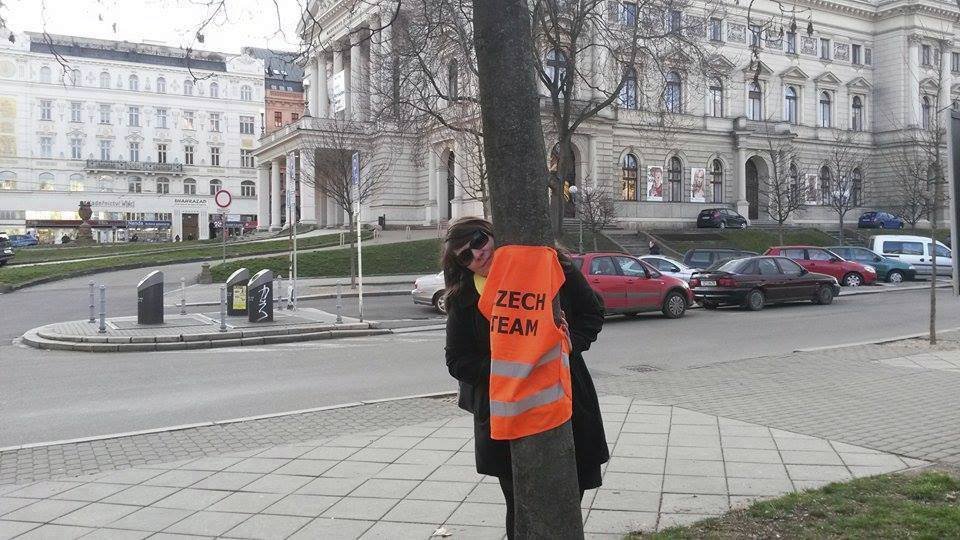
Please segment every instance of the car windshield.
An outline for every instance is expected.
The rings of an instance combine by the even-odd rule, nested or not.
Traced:
[[[708,270],[722,271],[721,272],[737,273],[740,266],[744,260],[742,259],[725,259],[720,261]]]
[[[867,212],[862,215],[863,218],[872,218],[876,216],[876,213],[874,212]]]

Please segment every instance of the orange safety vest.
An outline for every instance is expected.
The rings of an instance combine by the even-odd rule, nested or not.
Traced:
[[[572,417],[572,394],[569,364],[570,345],[565,333],[555,322],[552,303],[565,279],[554,248],[542,246],[505,246],[497,249],[478,304],[480,310],[490,323],[491,368],[490,375],[490,403],[491,439],[511,440],[546,431],[561,425]]]

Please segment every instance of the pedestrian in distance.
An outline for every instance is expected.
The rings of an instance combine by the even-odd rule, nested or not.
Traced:
[[[661,250],[658,244],[655,242],[651,240],[648,245],[648,253],[651,255],[659,255],[661,254]]]
[[[514,539],[514,494],[509,441],[491,438],[490,398],[491,344],[490,323],[480,310],[478,304],[492,261],[496,245],[490,222],[476,217],[464,217],[451,223],[446,234],[441,260],[446,288],[447,317],[445,359],[449,372],[460,384],[459,406],[473,413],[476,468],[478,473],[497,477],[507,505],[506,526],[508,538]],[[601,486],[601,465],[610,460],[596,390],[582,355],[596,339],[604,321],[602,302],[564,251],[557,249],[564,280],[558,294],[563,316],[560,328],[566,325],[571,344],[569,358],[572,392],[572,427],[579,487],[581,492]]]

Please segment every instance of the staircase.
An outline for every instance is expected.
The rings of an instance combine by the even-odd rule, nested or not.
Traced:
[[[867,245],[869,239],[865,236],[861,235],[857,229],[844,228],[843,233],[843,245],[850,245],[863,246]],[[821,229],[822,232],[835,240],[837,245],[841,245],[840,238],[840,229]]]

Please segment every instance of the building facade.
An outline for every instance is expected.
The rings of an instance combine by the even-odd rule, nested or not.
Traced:
[[[304,113],[306,104],[303,83],[303,70],[296,62],[297,53],[287,52],[245,46],[242,53],[263,60],[264,64],[265,112],[264,125],[265,134],[269,134],[286,125],[297,122]]]
[[[773,166],[768,148],[785,140],[799,148],[798,188],[804,191],[806,205],[790,219],[793,223],[836,224],[837,216],[824,201],[835,195],[824,189],[834,171],[827,156],[841,141],[866,155],[865,165],[852,170],[853,195],[862,207],[880,206],[896,196],[896,171],[885,157],[902,149],[906,136],[920,132],[960,96],[960,44],[953,40],[959,29],[957,5],[947,2],[824,0],[797,2],[795,24],[783,19],[782,2],[755,1],[748,22],[746,6],[728,5],[714,12],[693,3],[675,14],[677,21],[700,17],[699,49],[714,58],[721,74],[707,79],[681,65],[664,71],[655,111],[642,99],[647,81],[628,77],[617,100],[578,128],[573,140],[574,183],[603,188],[615,198],[620,224],[632,227],[679,227],[693,224],[700,209],[722,206],[735,209],[755,222],[768,221],[763,185]],[[443,128],[402,136],[377,119],[384,93],[375,75],[394,45],[391,37],[406,18],[391,21],[393,13],[364,2],[327,0],[312,3],[304,20],[316,21],[317,47],[304,72],[311,117],[264,137],[259,148],[261,193],[280,190],[279,176],[293,157],[323,150],[331,132],[350,122],[350,136],[392,165],[388,180],[364,205],[364,222],[384,214],[390,224],[426,225],[461,215],[481,213],[480,197],[462,181],[475,175],[474,149]],[[343,210],[314,188],[320,184],[306,159],[297,159],[301,221],[333,226],[343,223]],[[624,66],[607,65],[573,94],[585,99],[602,84],[620,80]],[[436,68],[448,89],[473,85],[467,69],[457,70],[456,57]],[[638,16],[636,2],[610,1],[610,25]],[[552,136],[546,99],[543,118],[548,142]],[[543,50],[546,66],[561,53]],[[592,65],[605,66],[600,58],[589,58]],[[765,26],[751,26],[750,21],[764,21]]]
[[[95,231],[101,241],[116,239],[116,231],[126,229],[126,238],[145,228],[163,239],[206,239],[221,225],[220,212],[212,194],[223,188],[233,195],[226,226],[236,230],[255,228],[258,220],[257,189],[253,154],[262,128],[264,80],[263,61],[248,56],[184,50],[158,45],[28,33],[0,46],[0,181],[0,230],[13,233],[35,230],[42,240],[55,241],[76,231],[79,201],[91,201]]]

